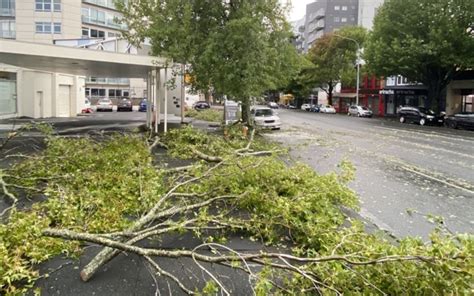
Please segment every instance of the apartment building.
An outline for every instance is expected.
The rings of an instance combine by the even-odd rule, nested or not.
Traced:
[[[304,48],[306,53],[309,50],[317,39],[321,38],[324,34],[336,31],[341,28],[347,26],[353,26],[358,24],[359,0],[315,0],[314,2],[307,5],[306,8],[306,16],[304,28]]]
[[[121,15],[114,5],[115,0],[0,0],[0,38],[37,43],[54,44],[65,46],[84,47],[93,48],[95,44],[101,44],[106,41],[113,40],[121,36],[121,32],[128,28],[119,22]],[[146,96],[146,82],[142,79],[95,77],[86,77],[83,90],[84,94],[94,101],[101,97],[108,97],[112,99],[127,97],[139,99]],[[0,76],[6,86],[7,77],[11,84],[12,75],[6,73]],[[0,65],[4,71],[14,71],[15,67]],[[129,51],[131,47],[126,47],[122,52],[117,46],[116,51],[133,54]],[[114,51],[107,47],[106,51]],[[94,48],[98,50],[105,50],[102,48]],[[13,89],[9,87],[9,92]]]
[[[359,0],[358,23],[358,25],[365,28],[369,30],[371,30],[373,26],[373,21],[377,12],[379,8],[384,2],[384,0]]]

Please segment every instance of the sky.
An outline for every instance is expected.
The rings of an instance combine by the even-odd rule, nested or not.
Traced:
[[[306,5],[309,3],[313,2],[315,0],[290,0],[291,1],[292,9],[289,16],[289,20],[291,21],[295,21],[301,19],[305,14]],[[288,0],[280,0],[281,3],[285,4]]]

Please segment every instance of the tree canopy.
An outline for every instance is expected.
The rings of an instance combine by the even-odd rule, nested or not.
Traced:
[[[372,72],[380,76],[401,75],[414,82],[420,82],[428,87],[430,99],[434,108],[440,108],[440,97],[443,90],[461,70],[474,67],[474,36],[472,32],[474,17],[473,3],[469,0],[386,0],[374,20],[374,27],[365,50],[365,57]]]
[[[258,0],[254,1],[236,0],[223,1],[185,0],[169,0],[167,1],[129,1],[127,8],[122,5],[121,10],[131,30],[127,38],[137,41],[150,40],[153,54],[168,57],[177,62],[190,64],[192,74],[194,78],[193,85],[197,90],[206,90],[211,86],[215,91],[242,101],[245,110],[249,111],[249,97],[261,95],[265,90],[279,88],[287,83],[295,70],[298,56],[290,41],[291,34],[290,27],[285,17],[285,8],[276,0]],[[249,112],[243,112],[244,119]]]
[[[315,87],[319,87],[328,94],[328,103],[332,105],[332,97],[334,88],[338,82],[345,82],[349,85],[355,85],[355,79],[351,78],[355,76],[355,64],[357,57],[357,43],[362,47],[366,37],[366,30],[361,27],[344,27],[336,33],[330,33],[323,36],[315,42],[314,46],[309,50],[309,60],[313,63],[313,67],[305,70],[306,74],[305,77],[314,84]]]

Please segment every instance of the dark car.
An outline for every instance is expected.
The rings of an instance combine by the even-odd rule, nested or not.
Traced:
[[[132,103],[131,100],[127,99],[124,98],[124,99],[118,101],[117,106],[117,111],[133,111]]]
[[[196,102],[193,106],[194,109],[196,110],[200,110],[209,109],[211,107],[208,102],[203,101],[200,101]]]
[[[473,129],[474,131],[474,113],[459,113],[452,116],[447,117],[445,120],[445,125],[448,127],[455,129],[461,128],[466,129]]]
[[[312,105],[309,110],[310,112],[314,112],[319,113],[320,111],[320,107],[317,105]]]
[[[146,112],[147,110],[147,106],[148,102],[147,99],[142,99],[139,104],[139,112]]]
[[[421,107],[401,107],[399,111],[399,119],[401,123],[417,123],[423,126],[427,124],[436,125],[442,125],[444,122],[444,115],[438,115],[433,111],[429,109]]]

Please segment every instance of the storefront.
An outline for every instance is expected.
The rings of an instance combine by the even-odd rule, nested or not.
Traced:
[[[410,89],[406,88],[404,89],[386,89],[380,90],[379,94],[383,96],[384,107],[384,111],[385,115],[390,116],[395,116],[398,112],[401,106],[426,107],[428,106],[428,101],[427,90],[423,88],[414,88]]]
[[[6,72],[0,71],[0,117],[10,115],[17,113],[17,77],[16,73],[12,72]]]

